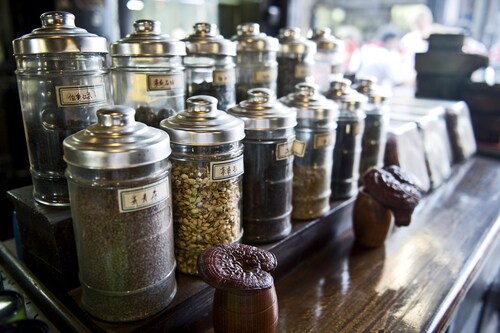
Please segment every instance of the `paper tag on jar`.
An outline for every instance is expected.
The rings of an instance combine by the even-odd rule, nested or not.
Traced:
[[[163,180],[163,181],[151,184],[145,186],[118,190],[119,211],[123,213],[135,211],[147,208],[155,205],[169,198],[170,194],[169,183],[167,180]]]
[[[221,181],[230,179],[238,176],[243,174],[244,168],[243,156],[233,159],[224,161],[216,162],[210,162],[210,181]]]
[[[235,75],[235,71],[233,67],[232,69],[216,70],[213,71],[213,75],[212,77],[213,81],[213,85],[218,86],[235,84],[236,80]]]
[[[314,141],[313,148],[315,149],[327,147],[332,145],[334,141],[334,136],[330,133],[324,133],[322,134],[318,134],[314,135]]]
[[[255,70],[252,75],[252,83],[264,83],[276,81],[277,75],[277,69],[275,68],[267,68],[263,69]]]
[[[293,141],[287,141],[289,142],[278,143],[276,146],[276,160],[282,160],[286,159],[293,154]]]
[[[292,150],[294,155],[300,157],[304,157],[306,148],[306,142],[297,140],[296,139],[293,143]]]
[[[58,107],[74,106],[79,105],[91,105],[98,104],[106,102],[106,96],[104,84],[96,84],[92,85],[70,86],[55,86],[56,91],[57,103]]]
[[[173,90],[176,89],[184,89],[184,77],[182,73],[173,73],[175,74],[159,75],[147,75],[147,90],[150,91]]]
[[[311,75],[312,69],[310,65],[299,64],[295,66],[294,77],[294,78],[299,79],[304,79],[309,76]]]

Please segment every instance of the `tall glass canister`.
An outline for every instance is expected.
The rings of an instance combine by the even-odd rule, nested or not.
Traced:
[[[226,244],[238,242],[242,239],[242,189],[244,165],[242,140],[245,135],[243,121],[223,111],[217,109],[217,100],[209,95],[191,96],[186,102],[186,110],[162,121],[160,127],[170,135],[172,150],[172,181],[175,251],[178,270],[183,273],[197,275],[197,259],[200,252],[217,244]]]
[[[75,18],[73,14],[59,11],[41,14],[42,26],[12,42],[17,66],[16,72],[21,106],[29,157],[34,199],[39,203],[56,206],[69,206],[68,186],[64,173],[66,165],[63,159],[63,140],[68,136],[96,122],[96,109],[111,102],[111,88],[106,60],[108,49],[106,39],[88,32],[75,26]]]
[[[194,32],[182,41],[186,42],[186,49],[187,55],[182,59],[185,66],[186,80],[186,97],[190,97],[198,95],[206,95],[214,97],[218,100],[218,109],[225,111],[236,104],[236,72],[235,68],[236,44],[220,35],[217,25],[206,23],[196,23],[194,26]]]
[[[81,300],[83,308],[95,317],[108,321],[121,322],[136,320],[150,316],[164,309],[173,298],[176,292],[175,267],[170,179],[171,165],[168,158],[171,152],[169,137],[164,131],[136,122],[134,118],[135,110],[125,106],[112,106],[97,110],[97,123],[64,139],[64,156],[68,166],[66,173],[68,181],[81,287]]]
[[[300,28],[281,28],[279,35],[280,50],[278,53],[278,92],[277,96],[280,98],[294,92],[296,84],[304,82],[313,83],[314,81],[313,72],[314,56],[316,52],[316,44],[302,36]]]
[[[113,86],[113,96],[115,104],[130,106],[136,110],[136,120],[158,129],[160,121],[184,110],[185,102],[185,86],[184,69],[181,58],[186,54],[185,43],[171,38],[167,35],[161,33],[160,22],[155,20],[138,20],[133,23],[134,32],[110,45],[112,61],[111,74]]]
[[[362,147],[362,141],[365,125],[365,114],[364,110],[367,101],[367,97],[351,88],[351,80],[344,79],[336,81],[332,81],[329,90],[326,94],[327,97],[335,101],[339,106],[339,116],[337,122],[337,128],[333,159],[332,181],[331,186],[333,200],[341,200],[349,198],[357,194],[358,190],[359,170]]]
[[[245,121],[245,137],[242,141],[244,146],[244,164],[245,172],[243,178],[243,219],[244,241],[252,243],[262,243],[280,240],[290,234],[291,229],[293,163],[292,145],[295,138],[296,112],[290,108],[277,101],[275,94],[272,90],[264,88],[255,88],[248,91],[248,98],[229,110],[228,113]]]
[[[279,49],[279,42],[277,38],[272,37],[260,32],[260,26],[256,23],[244,23],[237,26],[237,35],[231,39],[237,43],[236,70],[237,103],[246,99],[248,90],[255,88],[269,88],[275,95],[277,92],[277,78],[278,72],[277,53]]]
[[[329,88],[331,80],[343,78],[343,67],[345,48],[344,42],[331,34],[331,28],[322,28],[320,29],[315,29],[310,40],[316,43],[317,52],[315,54],[313,69],[314,82],[317,84],[321,93],[326,92]]]
[[[335,135],[337,125],[338,107],[336,103],[326,98],[318,92],[317,86],[305,83],[296,85],[295,92],[279,99],[286,105],[297,111],[296,139],[294,146],[294,161],[293,198],[292,202],[293,208],[292,215],[293,219],[308,220],[322,216],[330,210],[330,203],[334,145],[336,140]]]
[[[356,90],[366,96],[368,100],[365,106],[365,127],[362,139],[362,148],[359,172],[360,176],[359,180],[360,186],[362,183],[362,177],[366,171],[375,166],[382,168],[383,164],[387,134],[387,129],[389,122],[390,110],[390,106],[388,102],[391,94],[389,90],[377,84],[376,79],[369,77],[358,78],[353,86]]]

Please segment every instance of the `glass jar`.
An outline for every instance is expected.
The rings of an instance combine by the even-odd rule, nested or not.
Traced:
[[[150,316],[164,309],[173,298],[176,292],[175,266],[170,178],[171,166],[168,158],[171,152],[169,138],[165,132],[134,120],[135,110],[125,106],[114,106],[97,110],[97,123],[64,139],[64,158],[68,165],[66,173],[71,201],[71,209],[79,267],[79,277],[81,285],[81,300],[83,308],[95,317],[108,321],[121,322],[136,320]]]
[[[243,206],[243,225],[245,242],[260,243],[275,241],[282,239],[291,233],[293,161],[292,145],[295,138],[296,112],[278,102],[273,91],[265,88],[255,88],[248,91],[248,99],[229,109],[228,113],[245,121],[245,137],[242,141],[244,149]]]
[[[382,167],[383,165],[389,120],[389,115],[390,107],[388,101],[390,94],[388,90],[376,84],[376,78],[365,77],[359,78],[354,86],[356,90],[366,96],[368,100],[364,110],[366,115],[365,122],[365,127],[362,139],[362,148],[359,172],[360,176],[358,185],[362,185],[362,177],[368,169],[375,166]]]
[[[358,190],[359,171],[362,146],[362,140],[365,124],[365,115],[364,111],[367,100],[367,97],[351,88],[351,81],[346,79],[332,81],[329,90],[325,95],[329,98],[337,102],[339,106],[339,114],[337,122],[337,128],[333,159],[332,183],[331,186],[333,200],[340,200],[349,198],[357,194]]]
[[[210,96],[202,95],[188,98],[186,110],[170,118],[163,120],[159,126],[170,135],[172,150],[172,185],[175,251],[178,269],[182,273],[197,275],[197,259],[200,252],[217,244],[226,244],[240,242],[243,233],[241,220],[242,214],[242,183],[244,165],[242,140],[245,134],[243,121],[222,111],[217,109],[217,100]]]
[[[301,36],[301,32],[300,28],[281,28],[279,36],[280,49],[277,56],[278,64],[278,97],[282,97],[294,92],[295,85],[299,83],[305,82],[314,83],[313,73],[314,55],[316,52],[316,44]]]
[[[182,56],[186,55],[185,43],[171,39],[167,34],[161,34],[160,22],[153,20],[138,20],[133,23],[135,31],[111,45],[111,54],[112,60],[111,75],[113,86],[113,96],[115,104],[130,106],[136,110],[136,120],[150,126],[158,128],[160,121],[173,115],[183,110],[185,105],[185,87],[184,68],[182,64]]]
[[[106,39],[90,33],[83,29],[75,27],[74,15],[66,12],[48,12],[41,15],[42,26],[13,41],[13,46],[17,67],[16,73],[32,178],[34,199],[40,203],[55,206],[69,206],[68,187],[64,173],[66,166],[63,159],[63,140],[68,136],[96,122],[96,110],[111,101],[111,89],[106,62],[108,52]]]
[[[268,36],[264,33],[260,33],[260,26],[256,23],[244,23],[237,26],[237,35],[232,38],[237,44],[236,67],[236,77],[237,103],[246,99],[248,91],[253,88],[269,88],[275,95],[277,92],[277,78],[278,72],[277,53],[279,49],[279,44],[278,39]]]
[[[322,28],[320,29],[315,29],[310,40],[316,43],[317,52],[315,53],[313,69],[314,82],[318,85],[321,93],[326,92],[329,88],[331,81],[335,79],[341,79],[343,76],[344,48],[344,42],[331,34],[331,28]]]
[[[295,156],[293,170],[294,177],[293,182],[292,218],[304,220],[313,219],[324,215],[330,210],[331,182],[333,154],[338,107],[336,103],[319,94],[317,87],[306,83],[296,84],[295,93],[279,99],[286,105],[297,111],[296,140],[294,144],[294,150]]]
[[[194,26],[194,33],[185,38],[186,48],[187,55],[182,59],[185,66],[186,82],[186,95],[189,97],[200,95],[206,95],[215,97],[218,102],[218,109],[225,111],[236,104],[236,75],[235,68],[236,44],[219,34],[217,25],[206,23],[196,23]]]

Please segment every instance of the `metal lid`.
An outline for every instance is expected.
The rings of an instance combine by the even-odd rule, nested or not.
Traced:
[[[92,34],[81,28],[75,27],[75,16],[71,13],[60,11],[54,11],[52,12],[47,12],[41,15],[42,27],[35,29],[30,33],[18,38],[13,41],[13,49],[15,55],[26,54],[69,53],[108,53],[108,46],[105,38]]]
[[[219,55],[236,56],[236,44],[230,40],[223,37],[219,32],[217,25],[208,23],[195,23],[193,27],[195,32],[182,40],[186,43],[186,48],[187,54],[200,54]]]
[[[311,118],[319,120],[320,119],[336,119],[338,114],[338,105],[333,101],[320,94],[318,88],[314,85],[307,83],[300,83],[295,86],[295,92],[281,98],[279,99],[283,104],[297,109],[297,119],[306,119]]]
[[[248,99],[241,102],[227,111],[230,114],[244,121],[245,125],[245,130],[275,130],[295,127],[297,123],[296,118],[296,111],[284,105],[276,100],[276,95],[271,89],[263,88],[256,88],[248,90]]]
[[[135,109],[126,106],[117,105],[98,109],[97,114],[97,123],[66,138],[63,143],[64,159],[68,164],[93,169],[107,169],[124,168],[150,164],[167,158],[171,152],[169,136],[163,131],[135,121]]]
[[[331,34],[331,28],[322,28],[320,29],[316,29],[313,33],[312,37],[309,39],[316,43],[317,49],[319,51],[330,52],[334,52],[343,51],[344,47],[344,42]]]
[[[329,90],[325,93],[325,97],[338,103],[339,109],[341,115],[346,111],[352,112],[356,112],[363,108],[367,102],[368,98],[351,87],[351,80],[347,79],[337,79],[330,82],[330,86]]]
[[[217,110],[217,99],[211,96],[201,95],[188,98],[186,102],[186,110],[161,121],[160,127],[169,134],[172,143],[187,145],[200,146],[229,143],[238,141],[244,138],[244,122],[241,120],[223,111]]]
[[[279,50],[279,43],[278,39],[270,36],[268,36],[264,33],[260,33],[260,25],[257,23],[243,23],[237,26],[237,35],[233,36],[232,40],[237,42],[237,52],[259,51],[263,51],[276,52]]]
[[[184,42],[172,39],[168,34],[161,34],[161,22],[154,20],[138,20],[133,23],[134,28],[134,32],[119,40],[112,44],[111,45],[111,54],[114,56],[181,56],[186,55],[186,47]]]
[[[301,32],[300,28],[281,28],[279,34],[280,52],[286,54],[299,54],[316,53],[316,45],[314,42],[307,39],[301,36]]]
[[[357,91],[368,97],[368,103],[376,104],[380,104],[385,102],[391,95],[389,89],[383,87],[377,84],[377,79],[374,77],[368,76],[366,77],[361,77],[357,79],[356,84],[352,86]]]

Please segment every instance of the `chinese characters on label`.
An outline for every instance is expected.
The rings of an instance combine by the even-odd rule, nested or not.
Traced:
[[[147,87],[148,91],[170,90],[177,89],[184,89],[184,78],[182,73],[174,73],[176,74],[162,75],[147,75]]]
[[[212,80],[213,78],[213,85],[217,86],[224,85],[228,85],[235,84],[236,81],[235,70],[233,67],[232,69],[218,70],[214,70]]]
[[[278,143],[276,146],[276,160],[282,160],[287,158],[293,154],[292,149],[293,141],[287,141],[289,142]]]
[[[226,180],[243,174],[244,169],[243,156],[238,157],[238,158],[226,161],[220,162],[210,162],[210,169],[211,181],[217,181]]]
[[[118,190],[119,208],[120,213],[135,211],[156,205],[169,197],[169,185],[168,181],[163,181],[161,182],[141,187]]]
[[[95,84],[97,85],[77,86],[56,86],[57,105],[60,107],[68,106],[83,105],[89,105],[103,103],[106,101],[106,97],[104,84]]]

